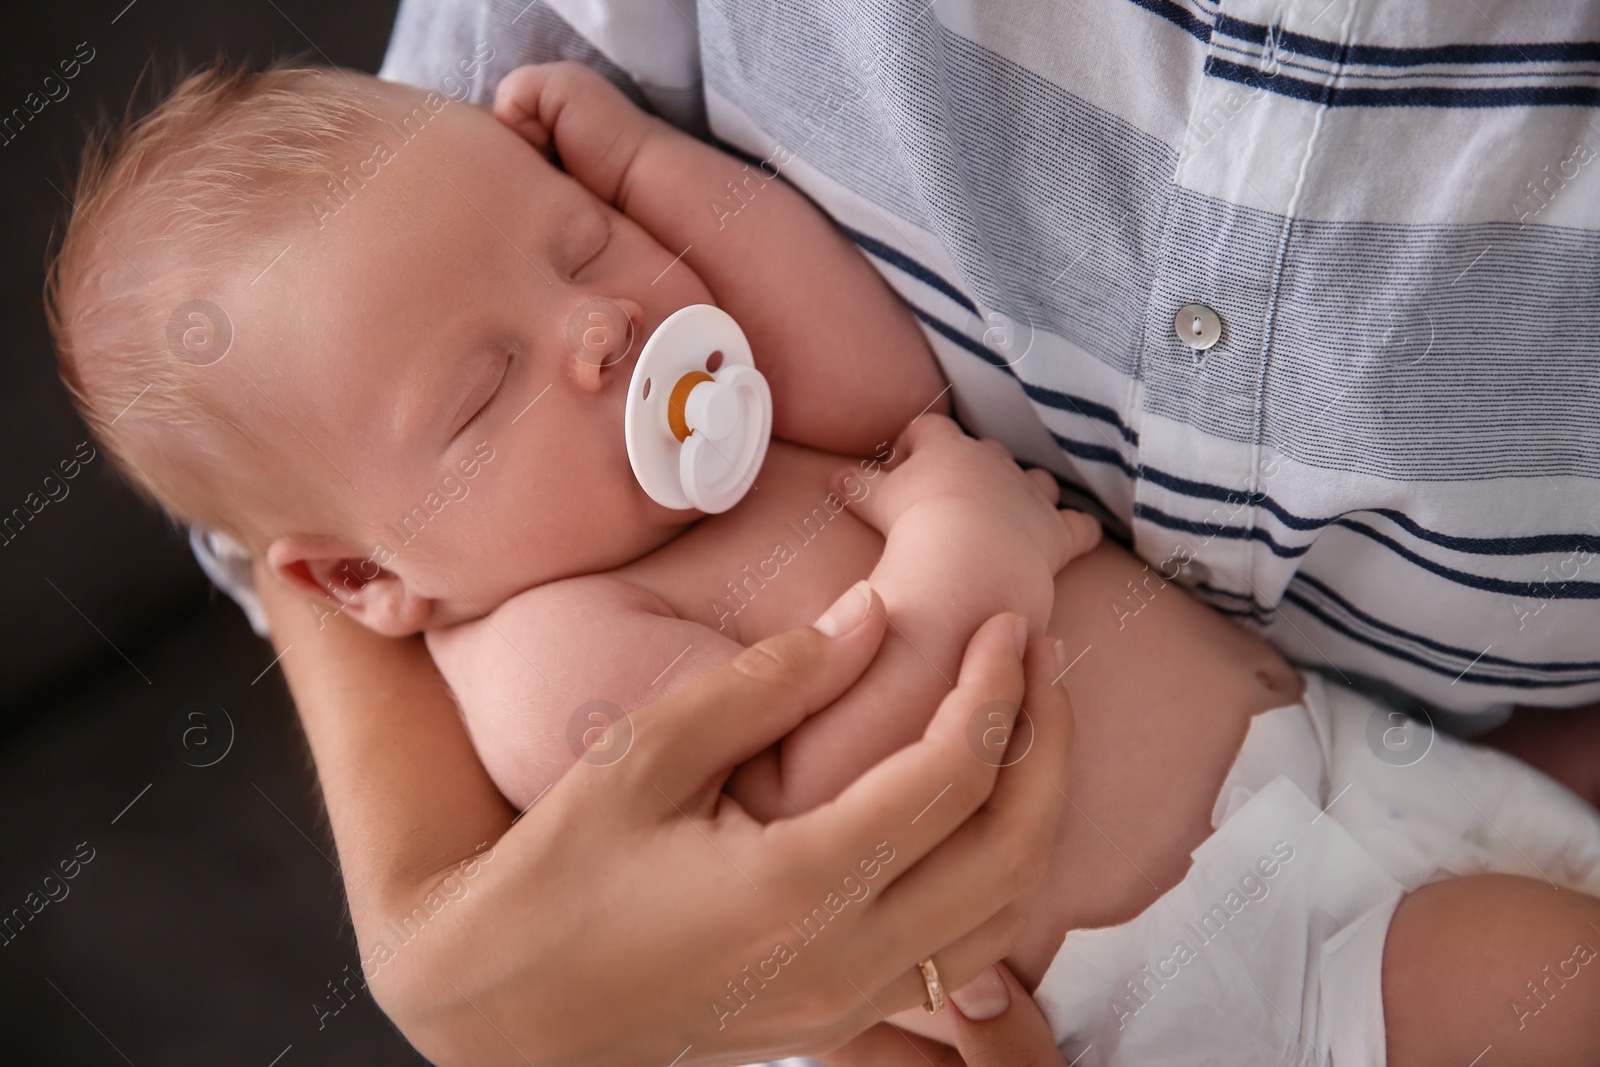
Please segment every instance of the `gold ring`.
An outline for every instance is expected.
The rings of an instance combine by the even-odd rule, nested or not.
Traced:
[[[945,1002],[945,997],[940,979],[936,968],[930,956],[920,961],[918,965],[928,993],[928,1001],[924,1006],[926,1011],[932,1014],[936,1014],[943,1009]]]

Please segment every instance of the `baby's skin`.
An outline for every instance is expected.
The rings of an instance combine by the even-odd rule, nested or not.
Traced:
[[[1058,780],[1069,801],[1039,900],[1007,961],[1031,990],[1070,929],[1127,922],[1182,879],[1251,715],[1298,700],[1301,680],[1270,645],[1201,605],[1153,567],[1101,539],[1092,519],[1058,509],[1050,477],[1020,470],[1001,446],[968,438],[946,417],[945,380],[907,308],[847,239],[791,187],[646,115],[586,67],[522,67],[501,83],[494,111],[447,105],[299,249],[299,267],[237,283],[240,337],[253,327],[279,344],[267,381],[275,414],[294,422],[296,461],[337,475],[342,508],[296,518],[315,533],[285,533],[269,545],[267,563],[382,634],[424,633],[488,771],[513,805],[526,808],[579,757],[586,703],[603,700],[631,712],[763,638],[812,621],[852,583],[867,578],[892,631],[855,690],[732,775],[729,798],[765,820],[826,802],[877,761],[918,736],[955,675],[968,636],[988,616],[1010,610],[1062,641],[1062,677],[1075,705],[1076,748]],[[656,505],[633,480],[623,441],[622,414],[633,363],[644,340],[674,310],[714,302],[739,321],[772,388],[774,438],[753,490],[731,511],[711,517]],[[1425,911],[1396,966],[1401,979],[1455,950],[1430,934]],[[894,1021],[941,1038],[943,1018],[912,1010]],[[1440,1014],[1425,983],[1414,983],[1420,1021]],[[419,108],[420,93],[387,85],[398,110]]]
[[[774,380],[775,438],[750,494],[729,512],[700,519],[663,546],[617,568],[544,584],[511,597],[483,619],[428,630],[429,647],[459,700],[481,756],[513,804],[528,805],[576,758],[572,738],[591,699],[632,710],[754,642],[812,620],[850,583],[868,577],[894,627],[871,669],[846,697],[737,770],[726,791],[760,818],[778,817],[830,799],[872,764],[922,734],[930,710],[952,683],[968,634],[996,611],[1015,610],[1065,643],[1064,683],[1078,698],[1078,766],[1063,769],[1062,782],[1084,814],[1064,827],[1046,894],[1009,961],[1030,988],[1040,978],[1069,927],[1127,921],[1158,895],[1141,870],[1167,887],[1183,877],[1190,850],[1208,835],[1211,804],[1252,713],[1295,701],[1301,681],[1269,645],[1224,622],[1122,549],[1100,544],[1098,525],[1081,514],[1057,511],[1053,479],[1023,473],[1000,445],[972,440],[940,413],[945,383],[904,306],[823,217],[785,186],[638,112],[609,85],[580,66],[518,70],[501,85],[495,111],[536,146],[554,145],[567,172],[651,231],[684,226],[663,245],[692,246],[683,261],[704,277],[756,270],[740,256],[779,257],[787,278],[770,289],[711,292],[751,335],[759,366]],[[861,385],[860,370],[813,358],[808,319],[835,314],[834,287],[848,285],[857,295],[852,334],[876,339],[863,358],[920,387],[909,415]],[[868,458],[856,460],[787,435],[817,400],[880,437]],[[734,218],[712,206],[731,180],[746,200]],[[938,1036],[938,1018],[911,1011],[896,1021]],[[724,242],[742,227],[750,243]],[[756,340],[782,336],[781,351]]]

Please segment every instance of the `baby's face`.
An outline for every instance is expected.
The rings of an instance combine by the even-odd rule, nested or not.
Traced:
[[[233,315],[239,355],[217,364],[250,432],[286,449],[300,477],[314,479],[334,502],[337,530],[286,529],[365,564],[363,578],[381,567],[436,604],[424,624],[436,625],[487,612],[511,595],[552,579],[613,568],[655,549],[701,513],[665,509],[649,499],[632,476],[622,432],[626,389],[643,340],[674,310],[712,298],[701,280],[669,249],[550,163],[482,108],[449,102],[407,141],[385,129],[386,162],[353,151],[346,198],[327,197],[284,237],[289,251],[256,280],[236,278],[223,305]],[[397,112],[422,99],[407,92]]]

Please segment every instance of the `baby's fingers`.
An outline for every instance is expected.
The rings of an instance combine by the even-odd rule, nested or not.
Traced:
[[[548,77],[548,68],[534,65],[526,65],[513,70],[497,85],[493,106],[493,114],[505,125],[520,135],[534,147],[547,154],[551,146],[550,130],[540,115],[540,97]]]
[[[1033,483],[1035,488],[1045,499],[1048,504],[1055,505],[1060,501],[1060,487],[1054,477],[1047,471],[1042,468],[1028,468],[1024,472]]]
[[[1046,562],[1054,574],[1072,561],[1092,551],[1102,540],[1102,531],[1099,521],[1085,513],[1067,508],[1056,510],[1059,525],[1045,550]]]
[[[906,457],[939,440],[954,438],[961,439],[967,436],[953,419],[943,415],[929,412],[918,416],[902,431],[895,443],[895,458],[903,461]]]
[[[1068,508],[1058,510],[1058,515],[1068,534],[1070,541],[1069,553],[1066,562],[1086,554],[1099,545],[1103,535],[1102,527],[1099,521],[1089,514]]]

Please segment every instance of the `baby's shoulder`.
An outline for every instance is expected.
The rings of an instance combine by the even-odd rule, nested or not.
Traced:
[[[615,573],[602,573],[577,576],[543,584],[508,599],[485,618],[498,625],[509,624],[520,627],[539,626],[558,628],[588,627],[618,615],[642,612],[649,614],[672,614],[671,609],[659,596]]]
[[[578,654],[609,646],[617,634],[631,629],[642,616],[674,616],[671,608],[658,595],[613,574],[593,574],[558,580],[515,594],[482,618],[428,631],[426,641],[434,660],[454,688],[463,689],[462,679],[530,673],[547,681],[551,671],[585,657]]]

